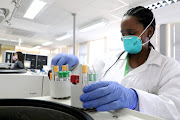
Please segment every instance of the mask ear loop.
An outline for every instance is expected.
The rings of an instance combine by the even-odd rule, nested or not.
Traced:
[[[152,21],[150,23],[139,36],[138,39],[141,39],[141,35],[147,30],[154,20],[156,18],[153,17]],[[149,42],[151,40],[148,40],[148,41],[142,44],[142,46]],[[137,41],[133,44],[135,45],[137,42]]]
[[[153,17],[152,21],[150,23],[145,29],[139,36],[138,38],[140,39],[141,35],[147,30],[154,20],[156,18]]]

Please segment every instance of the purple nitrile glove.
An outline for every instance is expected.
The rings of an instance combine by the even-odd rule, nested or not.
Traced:
[[[80,99],[83,103],[83,107],[86,108],[96,108],[98,112],[99,111],[107,111],[119,109],[124,108],[135,109],[137,105],[138,101],[138,97],[136,92],[133,89],[127,88],[116,82],[110,81],[101,81],[89,85],[85,87],[84,86],[83,92],[84,90],[84,94],[80,96]]]
[[[51,65],[55,65],[53,66],[58,65],[59,67],[60,72],[62,69],[62,65],[64,65],[68,64],[69,69],[70,68],[78,64],[79,60],[78,59],[75,55],[71,54],[67,55],[68,54],[59,54],[53,58],[51,62]]]

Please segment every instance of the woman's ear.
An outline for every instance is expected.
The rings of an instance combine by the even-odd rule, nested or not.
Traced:
[[[152,37],[153,33],[153,27],[151,25],[148,29],[148,35],[149,39]]]

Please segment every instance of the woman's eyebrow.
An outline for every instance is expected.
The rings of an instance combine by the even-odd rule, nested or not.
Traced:
[[[133,32],[137,30],[135,29],[125,29],[127,30],[122,30],[119,32],[126,32],[124,31],[129,32]]]

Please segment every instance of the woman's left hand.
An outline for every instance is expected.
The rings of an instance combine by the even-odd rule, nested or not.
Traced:
[[[133,89],[127,88],[116,82],[108,81],[101,81],[89,85],[85,87],[84,86],[83,92],[84,90],[84,94],[80,96],[80,99],[83,103],[84,101],[83,106],[85,108],[96,108],[98,112],[99,111],[107,111],[119,109],[124,108],[135,109],[137,105],[138,101],[138,97],[136,92]]]

